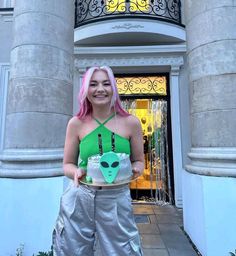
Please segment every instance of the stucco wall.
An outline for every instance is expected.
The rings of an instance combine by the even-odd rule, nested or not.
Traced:
[[[16,255],[16,249],[24,245],[24,255],[30,256],[34,254],[35,256],[40,251],[48,251],[51,246],[53,228],[55,223],[59,208],[60,197],[63,191],[63,177],[57,177],[59,178],[35,179],[0,179],[0,192],[1,196],[0,205],[0,227],[1,225],[0,234],[0,256]]]

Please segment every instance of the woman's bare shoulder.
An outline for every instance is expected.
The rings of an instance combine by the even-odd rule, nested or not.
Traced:
[[[132,134],[138,130],[142,129],[141,128],[141,124],[139,120],[136,116],[132,115],[128,115],[130,116],[120,116],[119,122],[119,126],[123,129],[125,129],[126,133],[125,136],[130,137],[132,137]]]
[[[83,122],[82,123],[82,119],[81,121],[77,116],[73,116],[69,121],[68,124],[68,128],[72,129],[76,129],[80,128]]]
[[[140,121],[137,117],[133,115],[130,115],[126,117],[125,116],[127,124],[133,127],[134,126],[139,126],[140,125]]]

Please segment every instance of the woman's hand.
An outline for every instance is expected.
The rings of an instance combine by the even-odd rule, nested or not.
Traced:
[[[141,170],[136,167],[134,167],[132,168],[133,174],[132,180],[133,179],[135,179],[139,177],[140,175],[141,177],[142,171],[139,171]]]
[[[81,180],[86,174],[84,170],[80,168],[78,168],[74,173],[74,183],[77,188],[79,185],[79,180]]]

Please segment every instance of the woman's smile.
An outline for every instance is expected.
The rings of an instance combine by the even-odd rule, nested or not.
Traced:
[[[98,70],[94,72],[91,78],[90,85],[89,83],[88,93],[87,97],[91,104],[102,104],[107,105],[105,104],[110,104],[113,93],[111,84],[108,76],[107,73],[102,70]]]
[[[108,96],[109,95],[100,94],[98,95],[94,95],[94,97],[99,98],[104,98]]]

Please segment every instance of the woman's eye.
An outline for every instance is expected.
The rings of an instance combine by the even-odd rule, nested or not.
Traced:
[[[90,83],[91,88],[92,87],[96,86],[96,83]]]
[[[105,83],[102,85],[106,86],[110,86],[112,84],[108,83]]]

